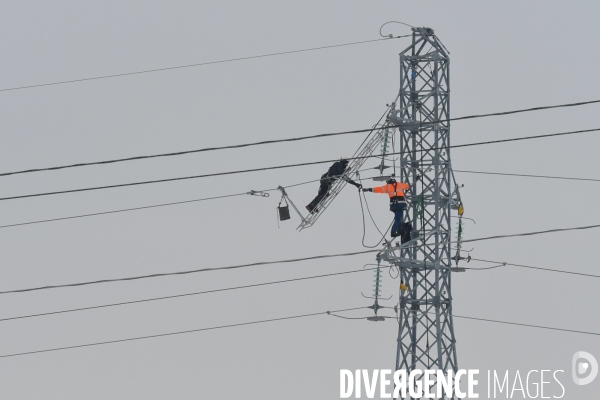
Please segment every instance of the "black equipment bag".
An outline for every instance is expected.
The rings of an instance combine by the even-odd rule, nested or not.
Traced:
[[[287,205],[283,206],[279,206],[277,207],[279,216],[279,220],[282,221],[290,219],[290,217],[289,206]]]
[[[407,242],[411,240],[411,235],[412,225],[409,221],[408,223],[403,223],[400,232],[401,242],[402,244]]]

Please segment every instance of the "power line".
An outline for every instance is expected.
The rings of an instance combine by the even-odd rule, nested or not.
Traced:
[[[182,271],[151,274],[122,278],[107,279],[101,280],[82,282],[70,284],[52,285],[32,288],[12,290],[0,291],[0,294],[17,293],[27,292],[51,289],[70,287],[84,286],[96,284],[144,279],[160,277],[182,275],[205,272],[214,271],[237,269],[257,266],[297,262],[320,259],[352,256],[380,250],[371,250],[369,251],[364,251],[326,255],[321,255],[301,258],[273,261],[268,261],[245,264],[223,267],[213,267]]]
[[[106,189],[169,182],[193,179],[237,174],[281,169],[304,166],[316,165],[338,161],[336,158],[328,160],[275,166],[233,171],[197,175],[184,177],[170,178],[155,180],[102,186],[67,190],[32,194],[6,197],[0,198],[0,201],[44,196]],[[535,135],[508,139],[504,139],[447,146],[442,149],[458,148],[504,143],[518,141],[570,135],[580,133],[584,133],[596,131],[600,131],[600,128],[574,131],[551,134]],[[353,157],[349,157],[348,159],[378,158],[380,155],[369,155],[371,156]],[[388,153],[388,156],[404,154],[408,152],[395,152],[393,153]]]
[[[173,272],[158,273],[121,278],[106,279],[68,284],[52,285],[31,288],[1,291],[0,294],[18,293],[60,288],[82,286],[123,281],[127,281],[168,276],[185,275],[189,274],[213,271],[227,270],[274,264],[292,263],[311,260],[352,256],[370,253],[376,253],[381,251],[381,249],[371,249],[354,252],[312,256],[307,257],[283,260],[257,262],[253,263],[222,267],[213,267]],[[600,224],[596,225],[568,228],[564,228],[532,232],[515,234],[493,236],[460,241],[463,243],[498,239],[503,238],[527,236],[550,233],[596,228],[600,227]],[[418,244],[410,244],[409,246],[405,245],[396,247],[399,248],[418,247]],[[447,243],[450,244],[458,243],[455,241]]]
[[[594,332],[585,331],[560,328],[545,326],[529,324],[498,320],[466,316],[462,315],[453,315],[453,317],[457,318],[473,320],[489,322],[503,324],[519,326],[535,328],[541,329],[550,330],[583,334],[589,335],[600,336],[600,333]]]
[[[239,286],[217,289],[181,294],[129,301],[94,306],[69,309],[57,311],[33,314],[5,318],[1,318],[0,322],[5,321],[37,317],[74,312],[119,306],[155,301],[178,298],[206,294],[234,290],[257,287],[314,279],[351,274],[361,272],[374,270],[378,268],[367,268],[356,270],[347,271],[335,273],[325,274],[275,281]]]
[[[482,241],[486,240],[506,238],[515,237],[519,237],[536,235],[549,233],[553,233],[569,231],[580,230],[584,230],[598,228],[600,227],[600,223],[595,225],[592,225],[576,227],[568,228],[560,228],[540,231],[536,231],[524,233],[503,235],[499,235],[480,238],[464,240],[460,241],[463,243]]]
[[[248,147],[270,144],[299,141],[319,138],[323,138],[354,133],[362,133],[370,131],[377,130],[377,128],[355,130],[332,133],[328,133],[299,137],[285,139],[269,140],[242,144],[204,148],[185,151],[148,155],[92,162],[73,164],[53,167],[32,169],[10,172],[0,173],[0,176],[6,176],[45,171],[50,171],[63,169],[96,165],[100,165],[139,160],[164,157],[177,156],[197,153]]]
[[[41,313],[25,315],[14,317],[0,318],[0,322],[5,321],[37,317],[90,310],[104,308],[156,301],[199,295],[234,290],[257,287],[321,278],[335,276],[339,276],[378,269],[377,268],[366,268],[341,272],[325,274],[275,281],[210,290],[181,294],[129,301],[93,306]],[[513,266],[538,270],[569,274],[588,277],[600,278],[600,275],[596,275],[570,271],[530,266],[503,262],[472,258],[473,261],[477,261],[498,264],[492,267],[480,268],[462,267],[468,270],[478,271],[507,266]]]
[[[242,323],[231,324],[211,327],[159,334],[135,337],[133,338],[121,339],[78,345],[61,347],[34,351],[0,355],[0,358],[4,358],[56,351],[63,350],[101,345],[125,342],[176,335],[213,330],[257,324],[271,322],[286,320],[309,317],[328,314],[331,311],[323,311],[325,312],[320,312],[284,317],[261,320]],[[332,311],[333,312],[341,312],[350,311],[367,308],[368,307],[358,307]]]
[[[250,56],[214,61],[175,66],[145,70],[115,74],[92,77],[53,82],[16,87],[0,89],[0,92],[10,91],[65,84],[104,79],[135,75],[187,68],[226,63],[231,62],[284,55],[319,50],[363,44],[401,38],[411,36],[409,35],[389,37],[384,38],[339,44],[317,47],[266,54]]]
[[[247,195],[247,193],[238,193],[236,194],[224,195],[190,200],[174,202],[145,206],[130,208],[85,214],[41,220],[19,223],[4,225],[0,225],[0,229],[5,228],[21,226],[35,224],[51,222],[95,216],[111,214],[131,211],[155,208],[160,207],[183,204],[206,201],[208,200],[219,199]]]
[[[600,333],[593,332],[552,327],[538,325],[519,323],[507,321],[498,320],[460,315],[452,314],[453,318],[456,318],[472,320],[496,323],[534,328],[574,333],[598,336],[600,336]],[[370,317],[348,317],[334,314],[332,312],[327,315],[333,316],[339,318],[351,320],[364,320]],[[434,313],[421,310],[411,310],[408,312],[417,312],[425,314],[436,314]],[[379,315],[382,317],[392,319],[397,319],[397,317],[383,315]]]
[[[0,229],[14,227],[52,222],[89,217],[110,214],[126,212],[168,206],[184,204],[216,199],[246,195],[248,194],[246,191],[245,193],[241,193],[204,198],[182,201],[166,203],[115,210],[93,213],[83,214],[71,216],[32,221],[28,222],[0,225]],[[481,174],[502,175],[522,177],[548,178],[555,179],[562,179],[588,181],[600,181],[600,179],[565,177],[563,177],[516,174],[512,174],[478,171],[474,171],[458,170],[454,169],[453,172],[466,173]],[[316,179],[296,184],[289,185],[284,187],[288,188],[315,182],[320,181],[320,179]],[[275,190],[277,189],[266,189],[261,191],[266,192]]]
[[[58,170],[70,168],[109,164],[123,162],[154,158],[176,156],[204,152],[241,148],[262,145],[297,141],[330,137],[342,135],[371,132],[380,128],[373,127],[371,128],[320,134],[283,139],[270,140],[234,145],[213,147],[183,151],[130,157],[117,159],[72,164],[52,167],[40,168],[35,168],[24,170],[10,172],[0,173],[0,176],[5,176],[37,172]],[[437,121],[436,122],[455,121],[494,116],[511,115],[511,114],[534,111],[565,107],[571,107],[599,103],[599,100],[585,102],[573,103],[551,106],[546,106],[517,110],[494,113],[473,115],[460,117]],[[401,124],[399,125],[391,125],[387,128],[402,127],[415,124]],[[430,121],[428,124],[435,123]]]
[[[173,332],[135,337],[131,338],[121,339],[77,345],[68,346],[39,350],[1,355],[0,358],[4,358],[20,356],[43,353],[94,346],[126,342],[184,334],[198,332],[244,326],[286,320],[310,317],[321,315],[328,315],[337,316],[332,313],[352,311],[370,308],[368,307],[356,307],[345,309],[312,313],[254,321],[249,322],[232,324]],[[560,328],[538,325],[528,324],[506,321],[460,315],[453,315],[453,317],[472,320],[511,325],[541,329],[598,336],[600,336],[600,333]]]
[[[500,264],[493,267],[483,268],[471,268],[465,267],[465,269],[477,271],[478,270],[486,270],[492,268],[502,267],[507,266],[513,266],[523,268],[538,270],[575,275],[596,278],[600,278],[600,275],[589,274],[585,273],[562,270],[548,268],[538,267],[526,265],[495,261],[473,258],[471,260],[476,261],[489,263]]]
[[[594,100],[592,101],[580,102],[563,104],[559,105],[549,106],[542,106],[529,108],[510,111],[493,113],[473,115],[469,116],[448,119],[447,121],[454,121],[485,117],[510,115],[520,113],[535,111],[545,110],[558,108],[571,107],[600,103],[600,100]],[[423,125],[427,124],[431,124],[432,122],[423,123]]]
[[[553,327],[539,325],[520,323],[515,322],[484,318],[466,316],[453,314],[452,316],[455,318],[466,319],[480,321],[510,325],[528,327],[547,330],[551,330],[589,335],[600,336],[600,333],[596,332],[584,331]],[[418,312],[428,314],[436,314],[431,312],[420,310],[409,310],[409,312]],[[388,316],[386,318],[394,318]]]
[[[161,207],[199,202],[210,200],[247,195],[252,194],[249,192],[245,192],[239,193],[218,196],[166,203],[115,210],[77,215],[72,216],[62,217],[19,223],[0,225],[0,229],[5,228],[15,227],[36,224],[60,221],[74,219],[125,212],[141,210]],[[294,187],[320,181],[325,179],[315,179],[285,186],[287,188]],[[266,192],[278,190],[276,187],[271,189],[264,189],[259,192]],[[372,169],[371,167],[360,171],[361,172],[368,169]],[[333,178],[324,178],[328,180]]]
[[[543,175],[521,174],[506,173],[488,172],[481,171],[463,170],[458,170],[454,169],[453,172],[465,173],[478,174],[495,175],[508,176],[525,177],[540,178],[553,179],[568,180],[583,181],[587,181],[600,182],[600,179],[587,178],[567,177],[551,176]]]

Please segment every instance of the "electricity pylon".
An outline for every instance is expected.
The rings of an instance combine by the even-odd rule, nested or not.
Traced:
[[[400,173],[399,180],[411,184],[406,196],[409,206],[403,220],[411,224],[411,241],[396,248],[388,243],[380,255],[383,260],[399,267],[401,280],[408,290],[401,290],[398,310],[399,326],[397,341],[396,370],[403,369],[409,372],[415,369],[457,370],[457,363],[452,312],[451,277],[451,209],[457,209],[460,204],[451,187],[450,134],[449,113],[450,101],[449,53],[430,28],[413,28],[412,44],[400,54],[400,92],[397,102],[387,120],[398,126],[400,150]]]

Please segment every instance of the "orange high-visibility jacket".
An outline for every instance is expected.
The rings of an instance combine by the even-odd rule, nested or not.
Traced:
[[[373,192],[378,193],[387,193],[390,199],[397,197],[404,197],[404,190],[409,190],[409,185],[401,182],[397,182],[392,184],[387,184],[383,186],[375,187],[373,188]]]

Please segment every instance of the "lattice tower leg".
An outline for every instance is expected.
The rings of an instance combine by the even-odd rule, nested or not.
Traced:
[[[400,77],[401,85],[398,103],[398,111],[391,118],[394,122],[404,125],[399,129],[400,157],[400,180],[412,185],[406,197],[410,205],[404,219],[412,224],[411,238],[420,237],[415,246],[398,251],[388,250],[387,260],[400,267],[402,279],[409,291],[400,291],[399,318],[399,328],[397,340],[396,370],[433,369],[457,371],[457,363],[453,322],[452,318],[450,221],[451,199],[450,127],[449,122],[450,102],[449,57],[447,51],[430,28],[413,28],[412,44],[400,54]]]

